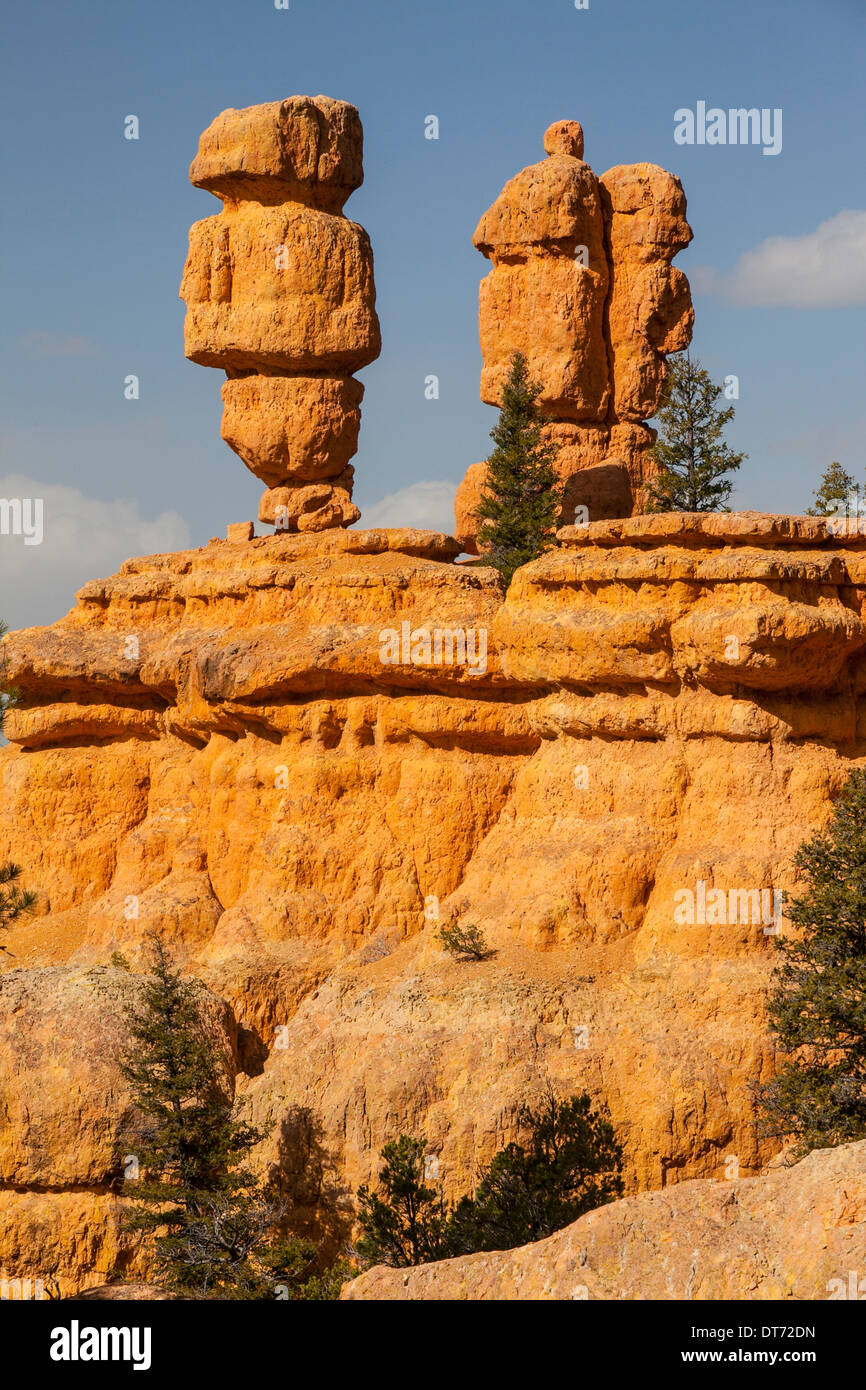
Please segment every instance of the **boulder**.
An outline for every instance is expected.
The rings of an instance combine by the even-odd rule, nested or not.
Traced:
[[[298,96],[237,110],[224,110],[201,135],[197,154],[189,169],[190,182],[228,200],[257,199],[265,203],[291,201],[339,214],[348,196],[363,183],[363,131],[356,107],[321,96],[314,98]]]
[[[221,390],[224,407],[221,430],[222,436],[255,475],[270,488],[332,479],[343,472],[357,449],[363,386],[352,377],[261,376],[253,375],[227,381]]]

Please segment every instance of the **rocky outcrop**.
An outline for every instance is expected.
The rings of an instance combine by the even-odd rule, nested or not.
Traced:
[[[114,1283],[92,1287],[68,1296],[70,1301],[95,1302],[110,1301],[114,1302],[125,1301],[187,1301],[184,1295],[172,1292],[161,1286],[144,1282],[132,1282],[128,1283]]]
[[[507,1251],[474,1255],[408,1269],[375,1268],[343,1288],[345,1300],[644,1300],[824,1300],[863,1299],[866,1285],[866,1141],[833,1149],[814,1152],[797,1165],[751,1179],[687,1182],[665,1192],[640,1194],[599,1208],[542,1242]]]
[[[866,538],[836,536],[822,519],[736,515],[638,517],[563,530],[563,546],[518,571],[505,597],[493,569],[452,564],[458,543],[433,532],[340,530],[263,538],[127,562],[118,575],[86,584],[68,618],[5,639],[8,676],[24,697],[6,723],[11,746],[0,751],[0,859],[22,862],[39,907],[4,934],[8,1013],[0,1054],[0,1092],[13,1098],[8,1121],[0,1117],[0,1273],[29,1273],[37,1241],[71,1288],[104,1282],[118,1247],[104,1180],[126,1101],[111,1072],[113,995],[95,1008],[86,976],[119,949],[135,967],[144,933],[158,925],[185,966],[231,1008],[238,1092],[256,1122],[274,1127],[256,1155],[260,1172],[276,1172],[316,1231],[349,1221],[352,1192],[375,1176],[382,1144],[401,1131],[425,1135],[449,1196],[468,1190],[478,1166],[516,1134],[520,1103],[585,1090],[609,1110],[626,1150],[628,1192],[666,1189],[686,1179],[757,1174],[774,1152],[757,1134],[750,1087],[775,1065],[763,1018],[776,921],[774,893],[797,886],[793,857],[803,838],[822,824],[850,769],[866,761],[866,728],[858,697],[864,683]],[[478,923],[495,953],[477,965],[452,961],[437,943],[437,922]],[[39,1076],[39,1104],[24,1110],[28,1066]],[[28,1061],[27,1036],[43,1040]],[[692,894],[692,920],[677,904]]]
[[[107,1301],[185,1301],[183,1297],[160,1286],[143,1282],[131,1282],[102,1285],[87,1289],[69,1296],[76,1301],[96,1302]]]
[[[663,387],[666,355],[689,345],[693,318],[688,281],[670,262],[692,240],[680,180],[653,164],[617,166],[598,178],[583,159],[583,133],[578,121],[559,121],[545,133],[546,159],[515,176],[481,220],[472,240],[494,267],[480,287],[479,319],[482,356],[481,399],[497,407],[514,352],[526,355],[531,378],[542,385],[538,406],[551,423],[543,432],[558,448],[556,467],[563,489],[561,521],[571,523],[582,506],[591,521],[627,516],[640,509],[642,490],[656,469],[646,453],[656,436],[644,421],[656,411]],[[486,464],[471,465],[455,497],[456,534],[468,552],[477,553],[477,507],[486,475]]]
[[[222,437],[266,487],[258,519],[292,532],[348,526],[361,515],[351,501],[353,474],[349,461],[357,449],[363,386],[350,374],[378,357],[381,343],[375,304],[372,251],[365,231],[342,215],[343,203],[362,182],[362,125],[353,105],[323,97],[291,99],[222,113],[201,136],[198,154],[190,169],[190,181],[223,199],[222,213],[194,224],[180,293],[186,304],[186,355],[195,362],[224,369]]]
[[[562,419],[605,421],[609,394],[609,375],[605,349],[603,317],[609,282],[599,181],[583,160],[583,136],[578,122],[560,122],[545,135],[546,160],[526,169],[511,180],[477,226],[472,242],[494,265],[480,289],[479,320],[483,366],[480,395],[487,404],[498,405],[514,351],[521,350],[527,356],[531,378],[542,383],[541,409]]]

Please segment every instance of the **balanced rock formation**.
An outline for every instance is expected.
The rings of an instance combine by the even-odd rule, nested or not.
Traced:
[[[0,962],[0,1095],[0,1275],[58,1277],[63,1293],[104,1282],[118,1259],[135,1279],[148,1276],[118,1232],[124,1193],[110,1186],[128,1096],[112,1071],[125,985],[110,956],[119,949],[136,969],[144,933],[157,925],[185,967],[201,979],[250,1117],[270,1131],[255,1156],[260,1172],[278,1175],[312,1231],[351,1219],[351,1193],[376,1176],[383,1143],[402,1132],[424,1135],[449,1197],[468,1190],[479,1165],[517,1134],[520,1104],[585,1090],[608,1110],[625,1147],[628,1193],[660,1191],[690,1178],[721,1178],[733,1156],[743,1177],[758,1175],[775,1150],[756,1128],[751,1087],[775,1066],[764,1013],[777,921],[775,893],[798,887],[794,857],[802,839],[821,826],[851,769],[866,764],[866,720],[858,701],[866,682],[866,537],[836,535],[821,518],[673,514],[594,523],[561,532],[563,546],[518,571],[505,597],[493,569],[453,565],[457,542],[424,531],[334,531],[263,538],[129,561],[116,576],[87,583],[66,619],[6,637],[7,678],[23,692],[0,752],[0,859],[21,862],[39,907],[5,931]],[[436,939],[439,925],[477,923],[495,952],[477,965],[454,962]],[[676,910],[680,892],[693,893],[693,921]],[[702,911],[710,892],[727,910]]]
[[[616,166],[598,179],[584,159],[583,132],[577,121],[559,121],[545,133],[546,159],[515,176],[480,221],[472,240],[494,268],[480,286],[479,319],[482,356],[481,399],[497,407],[514,352],[526,355],[531,378],[542,385],[538,406],[551,422],[543,432],[558,448],[556,469],[564,486],[561,521],[572,523],[578,507],[585,507],[591,521],[627,516],[640,509],[641,491],[655,470],[646,453],[656,436],[645,422],[658,406],[664,382],[666,355],[689,345],[693,318],[688,281],[670,262],[692,240],[680,180],[655,165]],[[456,495],[456,535],[470,553],[477,553],[477,508],[486,478],[486,463],[471,465]]]
[[[862,1272],[866,1265],[866,1141],[811,1153],[797,1165],[754,1178],[687,1182],[665,1192],[636,1195],[601,1207],[543,1241],[512,1250],[468,1256],[408,1269],[376,1267],[343,1288],[344,1300],[508,1300],[818,1300],[862,1298]]]
[[[357,110],[348,103],[323,97],[300,97],[221,113],[202,135],[189,178],[224,201],[221,213],[194,224],[180,292],[187,305],[185,329],[186,356],[195,362],[224,369],[222,437],[266,487],[258,518],[287,531],[316,531],[351,525],[361,515],[351,501],[353,472],[349,462],[357,448],[363,386],[350,374],[378,357],[381,342],[375,303],[372,250],[365,230],[342,215],[344,201],[362,182],[362,130]]]

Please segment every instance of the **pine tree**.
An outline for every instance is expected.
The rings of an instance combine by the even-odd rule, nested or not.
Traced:
[[[866,769],[854,770],[845,785],[826,829],[800,847],[794,861],[807,887],[802,896],[788,903],[787,913],[797,933],[775,939],[783,958],[775,973],[768,1011],[771,1028],[787,1057],[774,1079],[759,1091],[766,1133],[795,1140],[794,1155],[866,1137]]]
[[[463,1197],[450,1218],[446,1235],[450,1254],[508,1249],[542,1239],[578,1219],[581,1215],[622,1195],[622,1150],[608,1121],[592,1110],[590,1096],[583,1094],[560,1103],[551,1094],[537,1111],[525,1106],[519,1120],[527,1135],[526,1147],[513,1142],[495,1156],[481,1177],[473,1197]]]
[[[674,355],[669,359],[662,403],[658,413],[661,437],[649,452],[661,468],[660,474],[647,485],[646,506],[650,512],[677,511],[698,512],[730,510],[728,504],[733,484],[725,475],[738,469],[746,454],[733,452],[722,439],[723,430],[735,414],[733,405],[722,410],[716,404],[724,389],[715,385],[699,361],[687,353]]]
[[[381,1194],[372,1192],[364,1185],[358,1192],[359,1212],[358,1219],[362,1234],[357,1243],[358,1254],[366,1264],[384,1263],[397,1267],[416,1265],[441,1258],[446,1252],[443,1242],[443,1233],[447,1214],[441,1194],[425,1183],[424,1172],[426,1147],[423,1141],[407,1135],[385,1143],[382,1153],[384,1164],[379,1174]]]
[[[36,892],[22,890],[16,883],[23,871],[20,866],[12,862],[0,865],[0,929],[4,929],[23,914],[31,911],[36,901]]]
[[[130,1085],[139,1119],[124,1135],[124,1144],[133,1146],[141,1177],[124,1184],[124,1193],[138,1202],[126,1219],[126,1228],[153,1238],[156,1277],[171,1287],[202,1297],[273,1298],[279,1286],[289,1298],[334,1297],[326,1279],[314,1273],[319,1251],[312,1241],[279,1235],[286,1205],[271,1195],[243,1165],[252,1148],[264,1138],[264,1133],[240,1119],[233,1101],[231,1080],[220,1052],[203,1027],[198,989],[175,968],[159,935],[151,933],[149,972],[126,1016],[130,1042],[120,1061],[120,1070]]]
[[[526,1147],[514,1142],[496,1154],[482,1174],[473,1197],[464,1196],[455,1207],[447,1207],[440,1192],[424,1183],[425,1142],[405,1135],[383,1147],[385,1166],[380,1174],[381,1194],[359,1189],[359,1221],[363,1234],[357,1248],[364,1262],[404,1267],[460,1254],[511,1248],[537,1240],[576,1220],[580,1215],[622,1194],[622,1150],[608,1121],[592,1110],[590,1098],[581,1094],[561,1103],[550,1095],[537,1111],[525,1107],[518,1118],[527,1135]]]
[[[536,405],[541,387],[529,379],[527,361],[523,354],[515,352],[503,391],[499,420],[490,435],[496,446],[488,459],[485,486],[476,514],[483,522],[477,538],[485,550],[485,561],[500,571],[507,586],[517,568],[537,557],[555,544],[555,528],[561,502],[561,490],[554,465],[557,452],[556,445],[543,441],[542,428],[545,422]]]
[[[856,510],[859,492],[853,475],[848,474],[838,461],[833,461],[823,473],[818,488],[813,494],[815,501],[814,506],[807,509],[806,515],[821,517],[848,514],[853,499]]]
[[[17,882],[23,872],[22,867],[11,861],[0,865],[0,929],[4,929],[23,914],[31,911],[36,901],[36,892],[22,890]],[[15,703],[16,692],[0,687],[0,732],[2,730],[5,712]],[[0,620],[0,643],[7,630],[6,625]],[[0,677],[2,677],[2,662],[0,662]]]

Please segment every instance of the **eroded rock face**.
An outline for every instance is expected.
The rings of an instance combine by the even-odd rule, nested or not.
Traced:
[[[344,471],[357,449],[364,386],[352,377],[268,377],[256,375],[226,381],[221,392],[224,405],[221,432],[223,438],[269,488],[306,484],[332,478]]]
[[[323,97],[295,96],[281,102],[261,104],[240,110],[229,109],[221,113],[200,137],[198,153],[190,168],[190,182],[228,200],[250,198],[263,203],[293,201],[339,214],[346,200],[363,182],[363,132],[357,109],[348,103]]]
[[[758,1172],[774,1150],[757,1136],[750,1086],[774,1068],[763,1005],[772,966],[773,891],[797,888],[794,856],[866,749],[859,693],[864,684],[866,539],[835,537],[820,518],[670,515],[600,522],[562,533],[563,547],[517,572],[505,600],[495,571],[452,564],[457,542],[425,531],[335,531],[274,537],[127,562],[118,576],[86,585],[67,619],[7,638],[8,678],[24,692],[6,727],[13,744],[0,752],[0,859],[21,862],[39,910],[4,933],[2,1000],[10,1001],[0,1039],[0,1092],[11,1097],[12,1129],[0,1132],[6,1187],[0,1203],[0,1272],[40,1240],[71,1287],[104,1281],[118,1248],[104,1176],[125,1101],[111,1070],[112,1027],[85,975],[119,950],[134,960],[145,932],[158,925],[185,966],[234,1011],[240,1092],[257,1122],[275,1125],[256,1158],[261,1171],[298,1176],[300,1131],[314,1134],[322,1183],[305,1199],[311,1224],[375,1174],[382,1145],[400,1131],[426,1135],[450,1196],[468,1189],[478,1166],[515,1135],[520,1103],[585,1090],[609,1110],[626,1149],[629,1191],[658,1190],[692,1177],[719,1178],[733,1155],[744,1177]],[[497,954],[476,966],[452,962],[436,942],[437,917],[480,926]],[[701,883],[733,905],[729,918],[677,917],[677,894]],[[25,1067],[37,1066],[39,1101],[25,1116]]]
[[[362,129],[355,107],[325,97],[293,99],[222,113],[202,135],[190,180],[223,200],[222,212],[193,225],[180,293],[187,306],[185,326],[186,356],[195,362],[226,370],[222,437],[269,489],[318,487],[316,508],[296,501],[271,516],[273,503],[263,504],[259,516],[284,530],[325,529],[350,525],[360,515],[351,502],[350,458],[356,453],[363,387],[350,374],[377,358],[381,344],[375,301],[372,252],[366,232],[341,214],[345,200],[362,182]]]
[[[666,355],[684,349],[690,342],[694,317],[686,275],[670,264],[674,256],[688,245],[693,236],[686,220],[686,198],[679,180],[654,164],[619,165],[600,177],[611,268],[611,293],[607,319],[611,358],[612,418],[621,421],[639,421],[654,414],[664,385]]]
[[[676,177],[653,165],[618,166],[599,178],[583,160],[583,133],[578,122],[559,121],[545,133],[546,159],[515,176],[481,220],[472,240],[494,266],[480,287],[479,320],[482,356],[481,398],[497,407],[514,352],[526,355],[531,377],[542,385],[539,407],[552,422],[545,433],[559,445],[556,469],[564,486],[561,521],[569,525],[585,506],[591,521],[627,516],[640,509],[643,488],[656,469],[646,453],[656,435],[644,422],[657,408],[664,382],[666,355],[689,345],[693,319],[688,281],[670,260],[691,241],[682,186]],[[487,469],[473,464],[456,495],[456,534],[468,552],[477,553],[477,507]]]
[[[555,153],[514,177],[480,222],[472,241],[494,266],[480,289],[479,317],[483,367],[481,385],[482,401],[497,406],[514,351],[526,354],[532,379],[542,383],[541,409],[562,418],[605,419],[609,388],[603,329],[603,313],[609,278],[598,181],[589,166],[573,155]]]
[[[545,1240],[513,1250],[473,1255],[405,1270],[378,1266],[343,1288],[345,1300],[775,1300],[786,1299],[816,1301],[862,1297],[857,1286],[866,1258],[866,1141],[833,1149],[814,1152],[795,1166],[750,1179],[686,1182],[666,1192],[642,1194],[605,1205]]]

